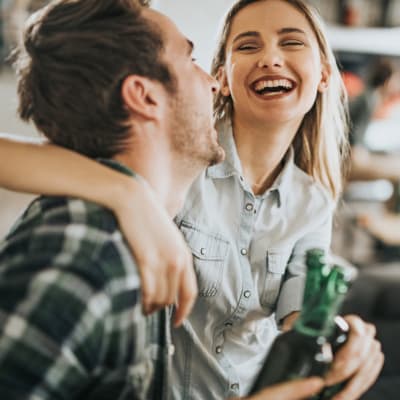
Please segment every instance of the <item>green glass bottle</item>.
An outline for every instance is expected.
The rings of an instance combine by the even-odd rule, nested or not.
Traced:
[[[335,318],[344,299],[354,274],[354,268],[351,272],[347,266],[331,265],[326,261],[324,251],[320,249],[312,249],[307,252],[306,257],[307,273],[302,308],[299,316],[295,323],[293,329],[278,336],[273,344],[262,369],[253,386],[250,394],[254,394],[264,387],[297,378],[313,376],[323,376],[328,370],[333,358],[331,345],[329,339],[333,337],[335,329]]]

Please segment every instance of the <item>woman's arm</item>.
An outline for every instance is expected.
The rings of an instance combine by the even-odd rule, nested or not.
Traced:
[[[129,195],[130,186],[139,188],[140,184],[127,177],[91,160],[66,149],[52,145],[43,140],[1,134],[0,139],[0,185],[7,189],[15,191],[49,195],[63,195],[74,196],[97,202],[110,209],[114,209],[116,200],[120,199],[122,195]],[[89,192],[87,184],[91,183]]]
[[[170,304],[177,303],[175,321],[178,325],[190,312],[197,294],[197,286],[192,264],[191,254],[178,228],[174,225],[166,211],[158,203],[149,185],[115,171],[69,150],[45,142],[35,141],[30,142],[18,140],[13,136],[1,135],[0,140],[0,186],[15,191],[49,195],[65,195],[83,198],[100,204],[114,212],[135,256],[142,279],[143,295],[143,306],[146,313],[150,313]]]

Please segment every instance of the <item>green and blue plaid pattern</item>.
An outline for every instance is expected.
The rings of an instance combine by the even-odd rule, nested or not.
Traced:
[[[166,389],[170,348],[167,310],[149,317],[142,316],[140,300],[140,281],[136,266],[112,213],[97,205],[79,199],[42,197],[33,202],[0,246],[0,398],[5,400],[118,399],[161,399],[166,397]],[[127,173],[122,167],[111,161],[110,165]]]

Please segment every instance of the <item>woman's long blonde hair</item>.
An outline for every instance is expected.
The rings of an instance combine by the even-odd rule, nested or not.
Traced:
[[[348,138],[347,95],[334,55],[325,35],[323,22],[317,11],[302,0],[281,0],[293,6],[304,14],[311,26],[316,36],[319,45],[321,60],[330,70],[331,74],[328,89],[322,93],[318,92],[315,103],[305,116],[295,137],[293,143],[295,151],[295,161],[298,166],[326,188],[332,195],[334,199],[338,199],[342,191],[348,153]],[[237,13],[250,4],[266,0],[237,0],[226,14],[213,60],[211,70],[212,76],[217,76],[219,68],[225,65],[226,59],[226,43],[231,30],[232,22]],[[231,98],[218,93],[214,100],[214,113],[216,122],[232,117],[233,105]]]

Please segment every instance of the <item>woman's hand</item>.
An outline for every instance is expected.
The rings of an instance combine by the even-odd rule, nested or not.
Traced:
[[[318,394],[323,389],[323,380],[319,378],[313,377],[311,378],[295,380],[271,386],[265,389],[250,397],[242,398],[242,400],[304,400],[309,398],[314,395]]]
[[[325,382],[328,386],[348,380],[347,384],[341,392],[334,396],[332,400],[351,400],[358,399],[376,380],[383,366],[384,358],[381,348],[380,342],[375,339],[376,330],[374,326],[363,321],[357,316],[353,315],[344,317],[350,327],[349,337],[345,345],[340,349],[336,355],[331,369],[325,378]]]
[[[180,325],[190,312],[198,293],[196,278],[193,267],[192,256],[183,236],[170,217],[157,201],[151,188],[143,182],[129,178],[123,188],[123,193],[113,193],[109,203],[117,218],[122,231],[136,259],[142,280],[143,308],[145,313],[151,313],[171,304],[176,304],[175,321],[176,326]]]
[[[37,140],[27,144],[26,139],[8,135],[0,134],[0,186],[13,190],[55,196],[69,196],[81,198],[98,203],[112,210],[118,219],[121,228],[135,256],[142,280],[144,312],[150,313],[171,304],[176,303],[175,323],[180,324],[189,313],[197,295],[197,287],[191,254],[180,232],[168,214],[156,200],[152,190],[147,184],[66,149]]]

